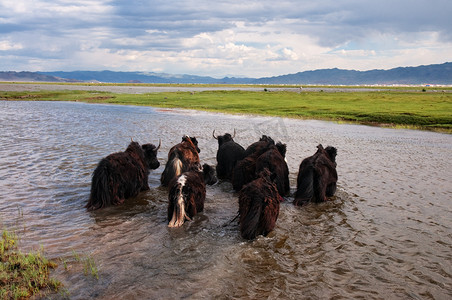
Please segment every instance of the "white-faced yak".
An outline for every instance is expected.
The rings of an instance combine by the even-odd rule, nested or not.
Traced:
[[[169,185],[168,204],[168,227],[181,227],[186,220],[190,220],[198,213],[204,210],[204,203],[206,196],[206,183],[210,185],[215,184],[217,181],[214,168],[204,163],[202,170],[194,170],[182,173],[182,174],[172,180]]]
[[[304,159],[300,165],[297,180],[297,189],[293,203],[296,205],[302,205],[308,202],[315,202],[317,203],[326,201],[328,197],[332,197],[336,191],[336,185],[338,177],[336,169],[336,161],[337,149],[330,146],[324,149],[320,143],[317,147],[318,149],[314,155]]]
[[[237,162],[244,158],[245,149],[239,144],[232,139],[235,137],[235,128],[233,137],[228,133],[219,136],[215,136],[215,129],[213,132],[213,137],[218,140],[218,146],[219,146],[216,157],[217,161],[216,171],[219,179],[230,180],[232,179],[233,170]]]
[[[245,239],[251,240],[255,238],[259,235],[263,235],[265,236],[274,229],[279,213],[280,202],[281,198],[274,183],[272,178],[273,176],[268,169],[266,169],[258,174],[258,178],[245,185],[240,192],[239,197],[239,223],[241,236]]]
[[[141,191],[149,190],[148,177],[151,169],[157,169],[160,165],[157,159],[157,153],[160,147],[161,142],[157,148],[152,144],[145,144],[141,146],[138,142],[132,141],[124,152],[120,152],[109,155],[101,160],[94,171],[92,177],[91,191],[89,201],[85,207],[89,210],[93,210],[105,207],[111,205],[117,205],[122,203],[128,198],[136,196]]]
[[[176,145],[171,148],[168,154],[168,160],[166,164],[165,168],[161,176],[161,185],[164,186],[168,186],[168,185],[172,179],[178,176],[182,173],[194,169],[199,169],[201,166],[199,156],[200,149],[198,147],[198,143],[196,137],[183,136],[181,143]]]

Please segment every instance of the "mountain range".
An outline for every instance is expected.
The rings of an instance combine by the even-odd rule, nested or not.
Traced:
[[[272,77],[254,78],[226,77],[220,79],[207,76],[183,75],[177,75],[161,73],[145,72],[87,71],[74,71],[66,72],[62,71],[46,72],[28,72],[0,71],[0,81],[27,81],[50,82],[94,82],[117,83],[162,83],[215,84],[276,84],[317,85],[383,85],[406,84],[431,84],[452,85],[452,61],[441,64],[424,65],[415,67],[402,67],[385,70],[378,69],[366,71],[347,70],[334,68],[300,72],[296,73]]]

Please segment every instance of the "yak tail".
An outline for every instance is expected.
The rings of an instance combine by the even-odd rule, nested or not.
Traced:
[[[241,222],[240,226],[241,234],[244,239],[253,240],[259,233],[260,235],[259,228],[260,219],[262,212],[263,208],[263,204],[260,200],[255,199],[251,204],[249,208],[248,213],[245,218],[240,220]]]
[[[112,204],[113,203],[111,187],[109,183],[109,178],[111,173],[106,162],[101,161],[98,166],[95,170],[92,176],[92,180],[90,196],[89,200],[85,207],[89,210],[95,210]]]
[[[176,156],[171,160],[168,161],[163,172],[161,176],[161,185],[164,186],[168,186],[171,180],[176,177],[180,175],[182,173],[182,169],[183,165],[181,160]]]
[[[317,190],[318,184],[314,168],[313,167],[309,167],[299,175],[302,179],[297,188],[294,201],[294,205],[302,205],[305,203],[309,202],[314,198],[315,194],[315,190]]]
[[[170,203],[172,203],[172,209],[173,207],[172,216],[170,220],[169,219],[168,227],[178,227],[182,226],[185,220],[185,219],[190,220],[185,211],[185,203],[183,193],[183,185],[179,183],[177,183],[173,190],[170,191]],[[171,212],[169,212],[170,216]]]
[[[329,197],[333,197],[337,189],[337,185],[336,182],[332,182],[334,183],[331,183],[327,186],[326,191],[326,196]]]
[[[322,175],[317,172],[317,169],[314,169],[314,181],[313,179],[314,196],[313,201],[319,203],[319,202],[323,202],[325,199],[325,195],[324,191],[322,194],[322,188],[320,182],[321,176]]]

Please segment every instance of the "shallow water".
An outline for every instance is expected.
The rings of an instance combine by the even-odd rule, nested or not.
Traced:
[[[0,189],[0,221],[6,227],[16,229],[21,237],[21,245],[25,250],[43,247],[48,257],[61,262],[52,275],[63,282],[69,295],[55,294],[53,298],[89,299],[159,299],[182,298],[248,299],[351,298],[380,299],[450,299],[452,295],[452,162],[452,135],[410,130],[400,130],[318,121],[307,121],[265,117],[236,116],[179,110],[165,110],[143,107],[57,102],[19,102],[0,101]],[[246,147],[264,134],[286,143],[292,193],[295,189],[298,167],[302,159],[313,154],[318,143],[335,146],[338,150],[338,191],[335,200],[324,204],[293,207],[290,196],[282,205],[276,228],[268,237],[260,237],[250,243],[241,239],[236,222],[229,223],[237,213],[237,197],[229,183],[223,182],[208,188],[205,211],[179,229],[168,228],[166,219],[167,191],[158,185],[169,148],[180,141],[183,134],[196,136],[199,142],[201,161],[215,165],[217,142],[212,137],[213,128],[217,133],[232,132],[235,127],[237,131],[236,141]],[[162,147],[159,153],[160,168],[151,172],[149,179],[151,189],[121,206],[90,212],[83,208],[89,196],[91,174],[101,158],[126,148],[131,138],[141,143],[156,143],[162,138]],[[98,268],[99,279],[84,274],[82,263],[74,262],[75,253],[92,256]]]

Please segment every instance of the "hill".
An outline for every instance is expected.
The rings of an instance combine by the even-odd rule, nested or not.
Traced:
[[[446,62],[448,63],[427,65],[415,67],[402,67],[386,70],[377,70],[361,71],[337,69],[323,69],[301,72],[273,77],[255,78],[248,78],[226,77],[220,79],[206,76],[184,75],[175,75],[162,73],[142,72],[87,71],[79,71],[65,72],[61,71],[47,72],[0,72],[0,81],[35,81],[58,82],[95,82],[118,83],[171,83],[175,84],[179,83],[194,84],[294,84],[307,85],[311,84],[320,85],[374,85],[379,84],[383,85],[404,84],[433,84],[452,85],[452,62]]]
[[[312,71],[299,72],[299,73],[280,76],[256,79],[253,83],[266,84],[305,84],[346,85],[383,84],[387,85],[396,84],[452,84],[452,63],[445,63],[432,65],[413,67],[401,67],[388,70],[378,70],[362,71],[334,69],[324,69]]]
[[[198,84],[212,84],[219,83],[230,84],[251,83],[252,79],[228,78],[218,79],[206,76],[186,75],[175,75],[162,73],[142,72],[125,72],[103,71],[79,71],[67,72],[58,71],[54,72],[38,72],[41,74],[63,78],[71,78],[87,82],[97,82],[120,83],[160,83],[175,84],[179,83]]]
[[[32,82],[36,81],[43,82],[79,82],[79,80],[60,78],[42,73],[32,72],[25,72],[27,71],[19,72],[10,71],[2,72],[0,70],[0,81],[9,81]]]

